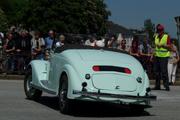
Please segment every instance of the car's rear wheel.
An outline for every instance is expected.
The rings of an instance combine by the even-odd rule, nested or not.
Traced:
[[[42,91],[37,89],[33,87],[32,88],[31,82],[32,84],[32,70],[30,70],[26,73],[24,81],[24,88],[25,94],[28,100],[29,99],[34,100],[38,100],[41,96],[42,95]]]
[[[67,98],[68,88],[68,79],[66,75],[64,75],[62,76],[60,82],[61,80],[59,90],[59,104],[60,112],[64,114],[67,114],[72,110],[70,109],[71,105],[71,101]]]

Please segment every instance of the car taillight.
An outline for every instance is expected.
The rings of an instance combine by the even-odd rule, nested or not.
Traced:
[[[131,74],[131,70],[128,68],[124,68],[124,72],[127,74]]]
[[[98,66],[93,66],[92,70],[93,69],[95,71],[100,71],[100,67]]]
[[[131,74],[132,73],[130,69],[128,68],[121,67],[111,66],[100,66],[96,65],[92,67],[93,71],[97,72],[104,71],[104,72],[107,71],[119,72],[127,74]]]

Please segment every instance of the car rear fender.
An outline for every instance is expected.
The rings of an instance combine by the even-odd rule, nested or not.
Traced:
[[[59,88],[60,84],[61,84],[61,78],[63,74],[66,74],[68,79],[68,98],[69,98],[73,99],[72,95],[74,94],[72,94],[74,89],[80,90],[82,88],[81,86],[82,82],[80,77],[79,75],[78,77],[79,73],[77,73],[71,65],[67,64],[63,66],[62,71],[60,75],[60,79],[59,81],[60,83],[57,83],[57,85],[59,85],[56,89],[56,92],[58,96]]]

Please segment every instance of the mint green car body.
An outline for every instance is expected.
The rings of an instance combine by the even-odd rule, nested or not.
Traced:
[[[149,89],[149,80],[147,75],[141,64],[133,57],[125,53],[100,49],[67,49],[60,52],[55,52],[51,54],[50,59],[46,61],[44,60],[33,60],[30,64],[32,71],[32,86],[40,90],[56,95],[60,94],[59,93],[60,80],[63,74],[66,74],[68,79],[68,89],[67,98],[72,100],[97,101],[105,101],[114,103],[129,104],[146,105],[150,105],[150,100],[152,100]],[[131,73],[127,74],[122,72],[112,71],[94,71],[92,66],[114,66],[131,69]],[[82,83],[86,83],[87,84],[83,87]],[[87,73],[89,75],[87,79],[86,77]]]

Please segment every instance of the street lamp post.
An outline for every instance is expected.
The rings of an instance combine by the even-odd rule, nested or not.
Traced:
[[[180,54],[180,16],[177,16],[173,19],[175,19],[177,30],[178,44],[179,52]]]

